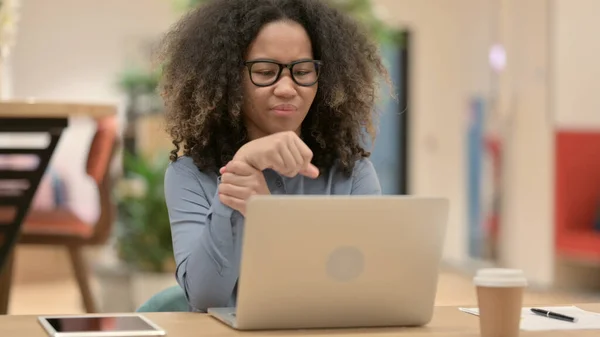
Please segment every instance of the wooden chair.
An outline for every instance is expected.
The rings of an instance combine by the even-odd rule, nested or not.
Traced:
[[[49,141],[46,145],[38,146],[20,145],[16,147],[7,146],[0,146],[0,196],[0,315],[5,315],[8,311],[14,254],[14,249],[20,235],[23,221],[28,212],[38,186],[64,130],[68,124],[68,112],[78,110],[70,106],[51,104],[39,104],[12,102],[0,102],[0,135],[15,133],[19,134],[28,133],[43,134],[49,136]]]
[[[87,160],[86,172],[94,181],[98,187],[100,212],[97,223],[93,226],[83,221],[72,212],[65,209],[42,211],[34,210],[30,211],[24,222],[19,243],[25,244],[63,246],[67,248],[85,309],[89,313],[96,313],[96,305],[90,288],[88,270],[82,254],[83,247],[104,244],[110,236],[115,218],[116,209],[111,195],[113,184],[110,174],[110,167],[119,143],[117,127],[115,116],[97,119],[97,129],[91,144]]]

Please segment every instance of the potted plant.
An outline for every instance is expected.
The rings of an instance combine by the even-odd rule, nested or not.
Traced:
[[[133,311],[155,294],[164,289],[176,284],[175,275],[175,265],[172,248],[169,217],[164,197],[163,179],[168,162],[168,155],[160,153],[153,157],[132,154],[125,151],[123,158],[124,174],[118,182],[114,192],[118,211],[117,223],[111,244],[106,246],[101,257],[95,264],[95,274],[100,286],[101,309],[105,312],[126,312]]]
[[[140,116],[162,113],[162,101],[160,95],[157,94],[156,89],[158,85],[162,69],[147,70],[138,66],[128,66],[120,75],[118,85],[121,92],[125,93],[127,97],[126,122],[126,126],[124,134],[124,146],[125,150],[132,154],[137,154],[136,137],[137,139],[136,122]]]
[[[165,202],[163,181],[168,162],[168,155],[158,155],[153,158],[148,158],[125,153],[124,160],[124,170],[126,174],[118,184],[117,193],[119,221],[126,225],[118,226],[117,237],[117,249],[118,255],[122,260],[135,269],[156,272],[174,271],[172,247],[169,219]]]
[[[151,158],[126,152],[124,156],[124,176],[120,181],[117,188],[118,223],[115,241],[115,247],[117,256],[127,267],[130,272],[131,287],[133,304],[136,308],[156,293],[176,283],[175,278],[175,265],[173,253],[169,218],[164,196],[164,173],[168,164],[168,155],[160,153]]]
[[[162,113],[162,101],[156,90],[160,74],[160,69],[149,71],[142,67],[133,65],[126,68],[120,75],[117,82],[118,88],[127,96],[126,122],[123,137],[123,172],[117,183],[115,198],[118,212],[111,244],[106,246],[101,257],[95,263],[95,273],[100,285],[102,312],[133,311],[155,294],[161,290],[175,284],[175,264],[173,258],[169,219],[164,198],[163,185],[164,173],[168,164],[168,154],[158,153],[151,157],[143,154],[149,151],[140,151],[137,131],[141,117]]]

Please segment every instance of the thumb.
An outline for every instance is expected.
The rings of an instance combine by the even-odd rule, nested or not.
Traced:
[[[307,177],[312,178],[317,178],[319,175],[319,169],[315,166],[312,164],[308,164],[308,166],[300,170],[299,173],[300,174]]]

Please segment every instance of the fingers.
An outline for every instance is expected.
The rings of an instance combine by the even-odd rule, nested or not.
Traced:
[[[294,143],[301,155],[302,156],[305,167],[307,167],[309,163],[310,163],[313,157],[313,153],[309,147],[299,138],[296,138]]]
[[[319,174],[318,170],[311,162],[313,154],[309,147],[295,134],[291,133],[287,133],[286,135],[279,139],[279,143],[276,145],[274,153],[271,157],[273,162],[272,168],[279,173],[285,176],[293,177],[300,173],[305,176],[312,178],[317,178]]]
[[[309,164],[307,167],[300,170],[299,173],[300,174],[307,177],[314,179],[316,179],[319,175],[319,169],[315,166],[313,164]]]
[[[250,176],[256,173],[256,169],[244,161],[238,160],[233,160],[228,163],[225,167],[220,170],[221,174],[223,174],[227,172],[242,176]]]
[[[289,177],[293,177],[299,174],[315,179],[319,176],[319,171],[311,162],[313,157],[313,153],[309,147],[293,132],[283,132],[248,143],[246,151],[252,155],[244,157],[240,155],[240,158],[247,158],[245,159],[235,159],[219,170],[222,175],[228,172],[240,175],[247,176],[255,174],[257,170],[261,171],[268,168],[275,170],[280,174]],[[248,144],[254,144],[253,147]],[[252,162],[248,161],[252,158]]]
[[[276,170],[281,174],[288,177],[293,177],[297,175],[302,166],[302,157],[296,147],[293,143],[286,143],[281,146],[278,152],[282,159],[283,165]]]
[[[267,162],[271,163],[265,166],[268,168],[270,168],[284,175],[287,170],[286,162],[281,152],[282,151],[274,151],[270,156],[270,157]]]
[[[245,200],[240,199],[224,194],[219,194],[219,200],[225,205],[230,207],[235,210],[239,211],[241,214],[245,216],[246,207],[246,203]]]
[[[288,146],[288,150],[290,154],[293,158],[294,165],[294,169],[293,176],[297,175],[300,170],[304,167],[304,159],[300,151],[294,142]]]
[[[299,169],[299,174],[303,175],[307,177],[315,179],[319,176],[319,172],[318,168],[311,163],[313,157],[313,153],[307,145],[299,138],[297,138],[295,143],[298,150],[302,158],[302,166],[300,170]]]
[[[252,178],[251,176],[243,176],[228,172],[225,172],[221,177],[221,184],[230,184],[238,186],[244,186],[248,185],[248,184]]]
[[[246,200],[255,193],[253,189],[247,186],[241,185],[236,185],[230,182],[238,180],[245,180],[246,182],[252,177],[240,176],[227,172],[222,176],[222,180],[218,187],[219,199],[223,204],[233,209],[238,211],[245,216],[246,206]]]
[[[234,160],[218,171],[221,173],[221,181],[218,188],[219,200],[225,205],[233,209],[238,211],[245,216],[246,206],[246,202],[252,195],[259,194],[268,194],[269,192],[262,172],[257,170],[245,162],[237,160]]]
[[[245,186],[236,185],[228,183],[222,183],[218,187],[219,194],[229,196],[237,199],[244,200],[248,199],[252,195],[254,194],[254,190],[252,188]]]

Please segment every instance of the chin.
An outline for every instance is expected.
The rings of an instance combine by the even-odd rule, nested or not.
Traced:
[[[274,126],[270,128],[269,129],[270,133],[272,134],[282,132],[286,132],[291,131],[296,132],[300,130],[301,126],[302,125],[297,125],[299,126]]]

